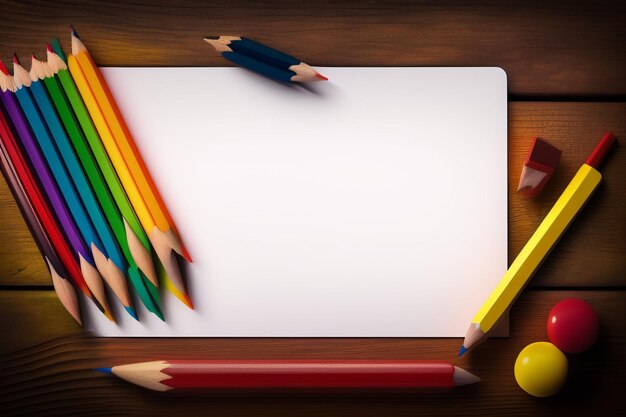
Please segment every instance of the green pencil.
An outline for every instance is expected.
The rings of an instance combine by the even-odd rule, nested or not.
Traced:
[[[82,165],[115,236],[129,265],[128,273],[133,287],[148,310],[163,319],[157,286],[158,282],[150,252],[150,244],[142,229],[140,234],[135,234],[130,225],[133,221],[138,222],[132,209],[121,212],[121,207],[129,204],[125,193],[112,169],[110,162],[103,152],[102,146],[71,77],[62,60],[48,44],[48,67],[50,71],[43,80]],[[88,144],[96,143],[100,144],[100,152],[91,153]],[[94,154],[99,161],[100,170],[94,159]],[[105,183],[104,174],[109,187]],[[147,245],[141,240],[142,236]],[[103,164],[105,169],[101,170]],[[107,163],[103,160],[103,155]]]

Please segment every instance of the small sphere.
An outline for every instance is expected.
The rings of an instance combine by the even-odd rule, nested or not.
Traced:
[[[581,299],[575,298],[569,298],[561,301],[554,306],[550,312],[547,323],[547,334],[550,341],[562,351],[568,353],[578,353],[586,351],[596,342],[599,331],[599,320],[594,310],[589,303]]]
[[[557,393],[562,387],[567,379],[568,369],[568,362],[566,356],[555,346],[551,343],[547,342],[536,342],[525,347],[520,353],[515,363],[514,370],[515,377],[518,384],[527,393],[536,397],[548,397]]]

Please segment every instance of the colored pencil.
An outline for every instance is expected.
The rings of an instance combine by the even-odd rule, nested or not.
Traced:
[[[459,356],[476,346],[487,338],[490,332],[511,307],[534,273],[599,185],[602,176],[598,169],[603,159],[615,140],[611,133],[607,132],[571,181],[531,238],[521,251],[497,286],[472,320],[460,351]]]
[[[42,62],[36,59],[33,54],[31,61],[30,85],[23,84],[26,89],[30,89],[52,139],[75,187],[79,197],[102,245],[98,246],[97,242],[93,241],[92,245],[96,246],[98,250],[93,251],[95,261],[102,276],[109,285],[126,310],[133,318],[138,319],[129,293],[125,273],[128,267],[115,238],[90,185],[85,173],[82,169],[66,133],[43,84],[42,79],[51,72]]]
[[[227,59],[241,66],[276,80],[283,82],[306,82],[328,80],[307,64],[294,57],[250,39],[237,36],[208,36],[203,39],[210,44]]]
[[[152,259],[152,246],[132,206],[109,158],[67,66],[67,60],[57,39],[52,42],[54,50],[48,49],[48,60],[50,69],[58,78],[82,129],[92,152],[104,177],[114,199],[124,219],[129,247],[138,265],[154,285],[158,287],[158,281]],[[142,246],[136,244],[137,239]]]
[[[95,161],[93,155],[90,151],[82,130],[75,116],[68,99],[64,93],[60,83],[49,63],[45,63],[48,74],[41,69],[45,64],[34,59],[31,71],[40,71],[43,77],[43,81],[74,148],[106,218],[128,264],[127,274],[134,289],[148,310],[153,312],[162,319],[163,315],[158,304],[160,300],[156,288],[139,269],[131,251],[127,233],[128,229],[125,224],[121,214],[111,195],[100,170]],[[58,56],[51,51],[51,47],[48,44],[48,55],[52,59],[55,67],[59,65]],[[147,256],[153,274],[156,275],[149,252],[143,259]],[[131,238],[131,242],[143,248],[134,234]],[[153,295],[147,286],[153,287]],[[158,297],[155,301],[154,294]],[[61,60],[60,64],[65,65]]]
[[[30,75],[19,63],[14,57],[14,67],[15,95],[30,126],[45,158],[67,206],[82,236],[83,241],[90,246],[91,251],[80,252],[80,262],[84,277],[92,292],[106,311],[109,311],[108,304],[101,276],[97,269],[93,267],[95,260],[93,254],[101,250],[102,245],[76,192],[64,165],[61,161],[42,115],[36,105],[31,90],[25,87],[31,84]],[[30,149],[29,154],[31,161],[37,159],[39,148],[34,144],[28,144],[38,150]]]
[[[80,284],[79,286],[85,294],[93,298],[98,307],[110,320],[114,321],[109,309],[101,278],[95,267],[95,263],[82,235],[72,217],[60,190],[54,180],[48,166],[44,161],[41,151],[37,145],[35,130],[31,130],[30,123],[26,114],[22,112],[22,104],[28,109],[36,128],[36,132],[41,134],[43,126],[36,116],[36,111],[28,91],[22,89],[18,91],[13,78],[0,60],[0,84],[7,88],[0,95],[3,104],[8,116],[12,122],[24,149],[29,158],[42,187],[40,190],[45,193],[55,213],[73,251],[79,261],[81,273],[84,281],[89,288],[90,295]],[[68,266],[69,272],[73,270]]]
[[[154,185],[149,176],[144,174],[147,170],[116,107],[100,73],[76,33],[72,31],[72,44],[73,54],[68,57],[68,66],[84,102],[97,129],[101,139],[142,225],[158,257],[165,269],[171,285],[166,286],[182,301],[192,309],[193,305],[187,292],[173,251],[183,255],[187,260],[191,261],[188,253],[180,241],[174,225],[166,210],[161,210],[162,201],[158,193],[153,193]]]
[[[161,233],[171,235],[166,238],[172,242],[172,249],[183,256],[187,261],[192,262],[191,258],[180,238],[179,234],[171,216],[167,209],[132,137],[109,89],[98,68],[93,61],[87,49],[79,38],[73,27],[71,32],[72,40],[72,54],[80,66],[107,121],[111,128],[114,138],[126,160],[131,173]]]
[[[34,207],[29,200],[24,186],[20,180],[18,172],[10,160],[9,153],[4,144],[10,140],[7,133],[8,126],[1,111],[0,112],[0,168],[35,241],[49,269],[54,288],[61,303],[75,320],[82,326],[82,322],[77,294],[72,285],[69,283],[65,269],[45,231],[35,211]]]
[[[360,389],[377,388],[391,389],[396,388],[410,389],[417,388],[450,388],[479,382],[480,378],[447,362],[399,360],[203,360],[197,361],[168,360],[122,365],[109,368],[97,368],[101,372],[111,374],[137,385],[157,391],[196,389],[265,389],[269,388],[292,389],[338,389],[356,388]]]

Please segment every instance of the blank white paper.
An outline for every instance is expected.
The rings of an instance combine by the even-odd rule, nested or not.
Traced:
[[[165,323],[146,310],[135,296],[140,322],[133,320],[117,301],[113,302],[118,324],[110,323],[90,302],[82,302],[88,329],[101,336],[330,337],[463,337],[473,316],[507,269],[507,86],[505,73],[500,68],[318,68],[329,80],[304,87],[282,85],[239,68],[103,68],[103,72],[139,148],[195,262],[184,267],[188,286],[196,308],[193,312],[163,289]]]

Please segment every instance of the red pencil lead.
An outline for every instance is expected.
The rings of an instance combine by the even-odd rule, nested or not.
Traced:
[[[35,53],[31,53],[31,59],[32,61],[36,60],[36,58],[34,54]]]
[[[46,48],[48,52],[53,52],[53,50],[50,44],[51,43],[46,43]]]
[[[13,60],[14,64],[21,65],[16,53],[14,53],[13,58]]]
[[[0,60],[0,71],[6,75],[10,75],[9,72],[4,63]]]
[[[328,80],[328,78],[324,76],[319,73],[316,73],[316,77],[320,79],[326,81],[324,80]]]

